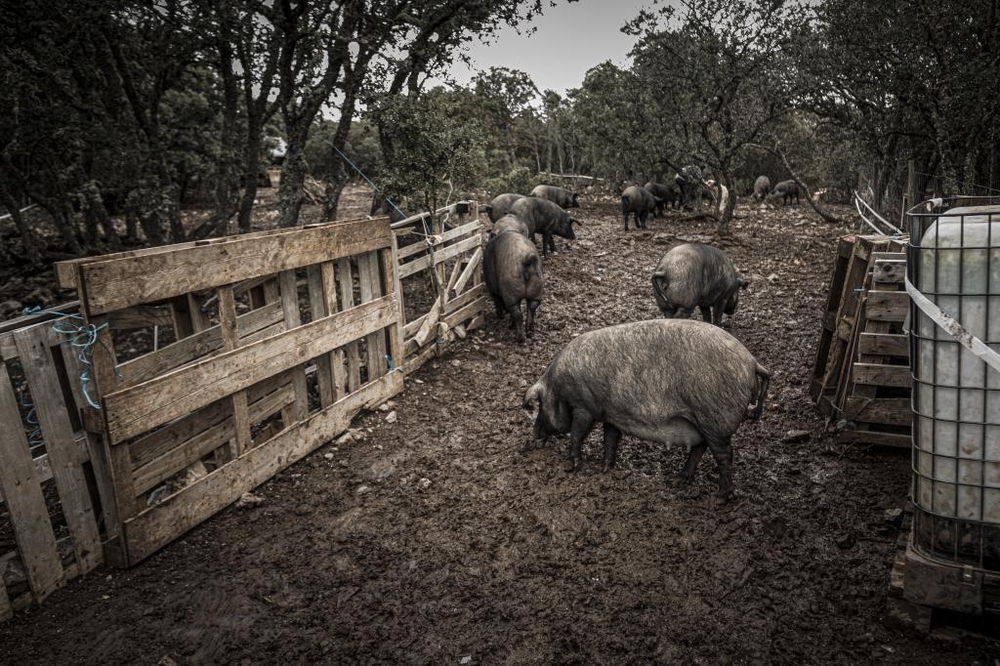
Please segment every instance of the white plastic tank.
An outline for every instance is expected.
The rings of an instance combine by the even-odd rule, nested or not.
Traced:
[[[1000,528],[1000,375],[917,307],[912,308],[913,429],[914,504],[933,518]],[[945,313],[957,320],[966,330],[1000,353],[1000,206],[953,208],[938,215],[910,215],[920,223],[914,225],[909,259],[911,283]],[[950,541],[955,549],[962,549],[961,529],[947,539],[938,528],[929,532],[938,548]]]

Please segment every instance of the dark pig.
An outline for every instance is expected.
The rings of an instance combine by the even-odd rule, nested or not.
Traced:
[[[673,209],[679,199],[680,193],[675,183],[668,185],[649,181],[642,187],[659,199],[654,213],[662,218],[664,209],[668,203]]]
[[[761,175],[755,180],[753,190],[753,197],[756,203],[764,201],[771,191],[771,183],[768,177],[764,175]]]
[[[675,182],[680,192],[680,208],[686,208],[690,205],[695,205],[702,199],[703,180],[704,180],[701,168],[695,165],[689,165],[682,168],[680,172],[675,177]]]
[[[513,230],[508,230],[498,234],[487,243],[483,256],[483,274],[487,290],[493,299],[498,319],[508,312],[511,317],[511,327],[515,329],[516,340],[520,343],[525,342],[525,329],[530,335],[534,328],[535,313],[541,301],[543,288],[541,261],[535,246],[527,237]],[[527,325],[522,320],[521,301],[527,304]]]
[[[497,196],[492,200],[490,204],[484,207],[489,217],[491,222],[495,222],[508,213],[513,203],[518,200],[524,198],[524,195],[513,193],[505,193]]]
[[[604,424],[604,469],[615,465],[618,441],[623,432],[643,439],[690,447],[687,462],[679,478],[683,484],[690,481],[707,446],[719,466],[719,502],[732,498],[732,436],[745,419],[760,419],[770,375],[738,340],[718,327],[694,320],[656,320],[628,323],[584,333],[571,341],[560,351],[540,379],[526,391],[522,406],[529,410],[539,404],[533,433],[536,440],[555,434],[570,433],[570,470],[579,468],[581,445],[597,420]]]
[[[564,209],[579,207],[578,198],[578,194],[561,187],[544,185],[537,185],[531,192],[531,196],[546,199],[555,203],[559,206]]]
[[[507,214],[494,223],[490,231],[490,239],[506,231],[514,231],[528,238],[530,234],[528,227],[524,221],[512,214]]]
[[[630,214],[634,217],[635,225],[637,229],[647,228],[647,220],[649,215],[656,207],[660,199],[647,190],[636,185],[631,185],[625,189],[621,197],[622,210],[626,232],[628,228]]]
[[[556,252],[556,247],[552,237],[556,235],[571,240],[576,238],[572,225],[580,223],[571,217],[566,211],[551,201],[534,197],[524,197],[514,202],[508,211],[522,220],[528,226],[529,236],[533,242],[536,234],[542,234],[542,255],[546,256],[549,250]]]
[[[782,205],[786,205],[792,201],[790,200],[794,197],[796,204],[799,204],[799,186],[795,180],[787,180],[779,183],[774,187],[773,192],[774,196],[781,196],[782,200]]]
[[[747,286],[748,282],[741,277],[725,252],[713,246],[697,243],[690,243],[677,246],[668,251],[656,266],[652,278],[654,297],[661,312],[668,318],[687,318],[696,306],[700,309],[704,321],[721,326],[723,313],[732,316],[738,307],[739,291]]]

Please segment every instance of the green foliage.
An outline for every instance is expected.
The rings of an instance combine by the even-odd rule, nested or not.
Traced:
[[[529,194],[536,185],[543,184],[543,180],[533,170],[519,166],[504,174],[493,176],[483,181],[483,187],[491,197],[504,193],[512,193]]]
[[[333,148],[335,135],[338,129],[338,123],[326,120],[320,120],[314,125],[304,151],[311,176],[322,179],[332,176],[344,159]],[[346,143],[342,151],[365,175],[372,179],[378,171],[383,162],[376,129],[369,122],[363,121],[351,125]],[[357,176],[356,172],[348,165],[344,165],[352,178]]]

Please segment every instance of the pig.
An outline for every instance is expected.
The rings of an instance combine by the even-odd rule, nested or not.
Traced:
[[[771,375],[740,342],[722,329],[696,320],[658,320],[627,323],[591,331],[576,337],[559,352],[540,379],[526,391],[522,406],[529,411],[538,405],[533,434],[536,442],[555,434],[570,433],[570,472],[580,468],[581,445],[597,420],[604,424],[604,470],[615,466],[618,442],[623,432],[644,439],[690,447],[687,462],[679,477],[682,484],[690,481],[707,446],[719,466],[718,502],[725,502],[733,496],[731,437],[745,419],[759,420]]]
[[[527,239],[530,235],[528,227],[524,221],[512,214],[507,214],[494,223],[490,231],[490,239],[505,231],[511,230],[521,234]]]
[[[773,196],[781,196],[782,200],[782,205],[787,205],[791,200],[794,197],[796,205],[799,203],[799,186],[795,180],[787,180],[779,183],[773,188]]]
[[[679,199],[680,193],[675,183],[670,185],[657,183],[653,181],[649,181],[642,187],[646,190],[660,199],[656,207],[654,216],[658,216],[662,217],[665,206],[669,204],[673,209],[675,204]]]
[[[511,317],[511,327],[515,329],[515,335],[518,343],[525,343],[525,332],[531,334],[534,329],[535,313],[541,301],[543,289],[541,261],[534,243],[525,236],[513,230],[507,230],[499,233],[487,243],[483,256],[483,276],[488,291],[494,302],[498,319],[508,312]],[[522,320],[521,301],[527,304],[527,324]]]
[[[647,220],[649,215],[662,200],[647,190],[636,185],[630,185],[624,191],[621,197],[622,210],[626,232],[628,228],[630,214],[634,217],[635,225],[637,229],[647,228]]]
[[[690,243],[677,246],[668,251],[657,264],[652,277],[654,299],[666,318],[688,318],[696,306],[700,309],[703,320],[721,326],[723,313],[732,316],[738,307],[739,291],[747,287],[748,282],[740,276],[725,252],[713,246],[697,243]]]
[[[566,210],[570,208],[579,207],[578,198],[578,194],[561,187],[544,185],[537,185],[531,192],[531,196],[549,200]]]
[[[495,222],[508,213],[510,208],[515,201],[524,198],[524,195],[513,193],[505,193],[497,196],[484,208],[488,215],[491,222]]]
[[[556,204],[548,200],[534,197],[524,197],[514,202],[508,212],[518,217],[528,226],[529,236],[533,242],[536,234],[542,234],[542,255],[546,257],[550,248],[553,253],[557,251],[552,235],[557,235],[573,241],[576,237],[572,225],[580,223],[574,219],[568,213]]]
[[[753,190],[753,198],[755,202],[763,202],[770,193],[771,191],[771,183],[768,177],[764,175],[761,175],[755,180]]]

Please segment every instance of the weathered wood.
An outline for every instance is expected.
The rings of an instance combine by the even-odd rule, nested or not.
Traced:
[[[893,321],[900,322],[904,321],[908,313],[910,300],[908,294],[904,291],[877,291],[871,290],[867,292],[866,315],[867,319],[873,321]]]
[[[839,440],[845,443],[869,444],[876,445],[894,447],[905,449],[910,449],[912,445],[911,435],[907,433],[892,433],[868,430],[844,430],[838,436]]]
[[[136,468],[134,481],[137,492],[141,494],[153,488],[167,478],[191,465],[196,461],[227,443],[232,437],[234,422],[231,415],[224,415],[222,420],[171,448],[159,456]],[[259,421],[276,412],[294,400],[294,393],[291,384],[286,385],[248,405],[248,416],[251,423]]]
[[[239,337],[235,305],[235,298],[231,284],[218,287],[219,315],[224,350],[228,352],[236,350],[239,346]],[[235,445],[236,445],[235,455],[239,456],[252,445],[250,426],[249,410],[246,389],[234,391],[231,396]],[[222,458],[229,458],[224,452]]]
[[[478,235],[468,238],[442,249],[435,249],[434,253],[402,265],[399,270],[400,278],[402,279],[436,265],[440,266],[449,259],[481,245],[481,239]]]
[[[394,297],[385,297],[309,323],[296,329],[181,368],[136,386],[123,389],[104,398],[108,433],[112,443],[117,443],[200,408],[273,375],[301,364],[303,359],[312,358],[391,324],[396,318],[398,305]]]
[[[170,307],[139,305],[109,313],[108,320],[112,329],[119,330],[127,330],[159,326],[175,326],[175,315]],[[183,337],[178,334],[178,338]]]
[[[488,301],[484,296],[447,315],[443,320],[448,326],[452,328],[472,318],[480,313],[488,307]]]
[[[442,307],[441,297],[439,296],[435,301],[417,333],[413,337],[415,344],[419,347],[424,346],[431,335],[437,331],[437,325],[441,313]]]
[[[36,476],[36,468],[30,456],[27,439],[22,429],[18,403],[5,362],[0,362],[0,423],[6,424],[0,430],[0,459],[4,460],[0,468],[0,490],[3,494],[31,589],[37,600],[41,600],[63,584],[63,567],[58,554],[55,537],[40,484]]]
[[[460,294],[465,288],[474,274],[478,273],[482,259],[483,253],[482,247],[478,247],[474,253],[453,287],[453,293]]]
[[[87,285],[86,293],[80,296],[86,314],[91,316],[142,303],[146,303],[284,270],[289,270],[329,260],[388,247],[392,240],[387,221],[370,220],[329,225],[311,229],[301,228],[259,237],[233,237],[222,242],[166,251],[139,257],[112,255],[99,260],[78,265],[79,280]]]
[[[402,378],[399,373],[390,373],[377,381],[366,384],[363,388],[313,415],[305,422],[285,429],[267,442],[246,452],[239,458],[169,497],[162,503],[149,508],[127,522],[125,529],[131,562],[135,564],[237,499],[346,429],[357,411],[364,408],[372,408],[398,393],[402,387]]]
[[[124,386],[132,386],[219,351],[224,347],[220,325],[215,325],[189,337],[166,346],[157,351],[143,355],[122,364],[118,368]],[[237,323],[241,345],[254,341],[251,336],[278,323],[284,328],[281,304],[276,302],[237,316]]]
[[[327,315],[338,312],[337,291],[334,262],[324,262],[321,266],[322,291],[325,302],[325,311]],[[332,376],[334,392],[333,397],[334,401],[341,399],[346,393],[345,355],[343,349],[337,349],[328,355],[332,370]]]
[[[470,303],[482,297],[486,296],[486,289],[484,284],[478,284],[461,294],[457,297],[452,299],[447,302],[444,308],[444,313],[447,315],[463,308]]]
[[[911,383],[910,370],[909,366],[889,365],[861,363],[855,363],[853,367],[853,374],[855,383],[862,384],[869,384],[892,387],[909,387]]]
[[[844,417],[851,421],[862,423],[869,423],[898,426],[910,426],[912,419],[911,403],[909,398],[871,398],[859,396],[852,396],[847,399],[844,409]]]
[[[454,228],[439,235],[436,240],[435,245],[436,251],[442,248],[448,241],[472,234],[480,234],[480,223],[477,221]],[[398,260],[402,260],[419,253],[428,250],[428,245],[426,241],[422,241],[405,247],[398,250]]]
[[[386,281],[386,294],[397,297],[398,306],[398,318],[394,325],[390,326],[388,330],[389,345],[388,351],[391,366],[400,367],[405,364],[405,357],[403,351],[403,325],[404,317],[401,288],[397,271],[393,268],[398,266],[396,256],[396,247],[395,242],[390,248],[380,251],[382,264],[387,272]]]
[[[875,355],[909,357],[909,339],[907,334],[874,333],[863,332],[859,342],[859,353],[863,355]]]
[[[74,431],[67,412],[67,407],[45,331],[38,327],[29,327],[14,334],[44,441],[52,472],[58,491],[63,514],[70,532],[81,572],[86,574],[102,562],[102,554],[96,518],[82,466],[84,460],[75,441]]]
[[[320,265],[308,266],[307,273],[308,293],[312,318],[320,318],[332,313],[324,290],[324,283],[321,266],[331,267],[329,262]],[[324,354],[316,359],[317,388],[321,407],[325,407],[334,402],[334,385],[330,354]]]
[[[384,290],[382,283],[378,252],[373,251],[365,254],[358,258],[360,285],[360,295],[362,303],[368,302],[382,296]],[[366,337],[368,376],[369,381],[385,374],[387,367],[385,359],[386,353],[385,330],[379,330]]]
[[[0,335],[27,327],[36,324],[44,322],[51,322],[62,317],[62,315],[71,315],[79,313],[79,301],[72,301],[67,303],[55,306],[49,309],[26,315],[22,315],[8,320],[0,321]]]
[[[876,259],[873,280],[876,284],[903,284],[906,272],[906,261],[904,257],[897,259]]]
[[[342,259],[337,261],[337,270],[341,304],[341,310],[347,310],[355,306],[353,286],[353,277],[350,259]],[[346,345],[347,378],[348,392],[356,391],[360,385],[360,351],[358,342],[352,341]]]
[[[287,270],[280,273],[279,280],[282,307],[286,327],[290,330],[299,328],[301,324],[301,317],[299,309],[296,275],[294,270]],[[301,357],[303,362],[292,370],[293,385],[295,393],[295,400],[284,414],[286,427],[292,423],[304,420],[308,413],[308,387],[305,372],[305,363],[312,355]]]

